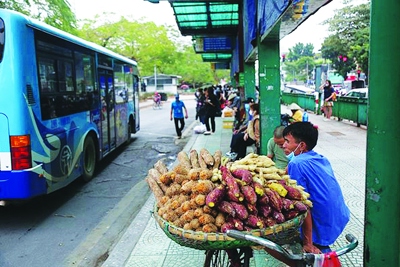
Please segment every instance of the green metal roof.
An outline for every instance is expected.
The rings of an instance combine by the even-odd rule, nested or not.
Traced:
[[[213,35],[236,35],[238,30],[239,18],[239,0],[233,1],[176,1],[170,2],[173,9],[178,27],[182,35],[200,36]]]

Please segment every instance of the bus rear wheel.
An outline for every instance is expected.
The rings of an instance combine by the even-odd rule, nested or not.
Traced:
[[[96,157],[96,149],[94,141],[92,137],[91,136],[87,136],[84,143],[83,152],[83,172],[82,177],[85,182],[89,181],[93,178],[97,160]]]

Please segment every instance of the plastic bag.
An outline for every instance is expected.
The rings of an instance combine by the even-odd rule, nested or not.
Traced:
[[[197,134],[203,134],[206,130],[206,126],[203,124],[199,125],[198,125],[193,128],[194,129],[194,133]]]

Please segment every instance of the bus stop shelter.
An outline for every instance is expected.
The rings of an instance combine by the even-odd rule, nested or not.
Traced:
[[[261,131],[261,153],[265,153],[267,141],[272,134],[274,127],[280,123],[280,57],[279,40],[294,31],[303,22],[331,0],[213,0],[204,1],[192,0],[168,0],[173,10],[179,30],[183,36],[192,36],[195,51],[201,54],[204,61],[213,63],[215,68],[228,68],[237,86],[243,86],[246,97],[254,97],[256,78],[259,85]],[[369,63],[370,61],[368,113],[365,215],[364,242],[364,266],[400,266],[399,232],[400,228],[400,199],[397,194],[400,190],[400,166],[397,153],[400,147],[400,125],[395,116],[400,113],[400,105],[396,101],[400,96],[397,86],[400,82],[400,71],[398,65],[400,58],[400,32],[397,27],[400,23],[400,19],[397,13],[400,9],[400,2],[396,0],[371,0],[371,11]],[[155,3],[160,0],[146,0]]]

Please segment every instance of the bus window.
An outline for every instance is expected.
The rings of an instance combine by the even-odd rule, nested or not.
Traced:
[[[0,17],[0,62],[2,61],[4,52],[5,42],[5,29],[4,22]]]

